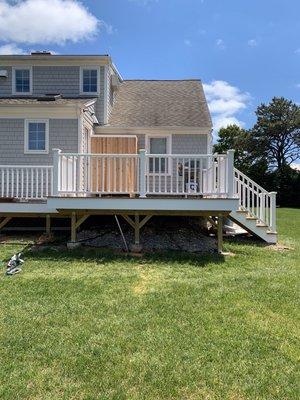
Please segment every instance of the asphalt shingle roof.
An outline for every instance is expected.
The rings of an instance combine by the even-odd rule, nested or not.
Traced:
[[[0,105],[33,105],[42,104],[61,105],[73,103],[85,104],[90,101],[96,99],[92,98],[60,98],[55,100],[51,100],[49,101],[41,97],[39,98],[12,98],[5,97],[1,98],[0,99]]]
[[[211,119],[204,93],[202,84],[200,80],[157,81],[137,80],[126,80],[121,83],[109,120],[109,125],[113,126],[128,127],[176,126],[177,127],[212,127]]]

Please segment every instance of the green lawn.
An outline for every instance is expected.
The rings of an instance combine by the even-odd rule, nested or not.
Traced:
[[[278,219],[280,242],[293,249],[277,250],[252,241],[225,241],[225,248],[236,256],[187,256],[180,254],[149,256],[132,259],[104,252],[82,249],[76,252],[48,251],[27,253],[23,272],[15,277],[0,277],[0,399],[74,399],[78,400],[107,399],[153,400],[162,399],[300,399],[299,381],[300,327],[299,320],[300,210],[280,209]],[[21,250],[21,244],[0,245],[0,259],[4,261],[16,250]]]

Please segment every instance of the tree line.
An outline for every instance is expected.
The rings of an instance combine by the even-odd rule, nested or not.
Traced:
[[[218,153],[222,153],[230,149],[235,149],[235,166],[240,170],[269,191],[277,191],[277,201],[280,206],[285,206],[300,207],[300,172],[291,167],[292,163],[296,162],[300,163],[300,106],[289,100],[282,97],[274,97],[269,104],[262,104],[257,108],[256,113],[257,121],[251,129],[244,129],[236,125],[231,125],[225,128],[220,129],[217,143],[214,147],[214,151]]]

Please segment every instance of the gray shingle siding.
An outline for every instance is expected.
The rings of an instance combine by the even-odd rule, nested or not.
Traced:
[[[78,96],[80,92],[80,88],[79,84],[80,80],[80,67],[72,66],[33,66],[33,95],[43,95],[47,93],[59,93],[65,96]]]
[[[173,134],[172,137],[172,154],[207,154],[207,141],[208,137],[207,135],[191,134]]]
[[[40,96],[49,93],[59,93],[66,97],[73,97],[82,96],[80,93],[80,66],[33,66],[33,96]],[[95,112],[100,124],[103,124],[104,120],[104,90],[105,66],[100,66],[100,93],[95,108]],[[8,71],[8,78],[0,78],[0,97],[12,97],[12,67],[1,66],[0,68]],[[87,99],[91,97],[90,95],[86,95]]]
[[[24,131],[25,119],[0,119],[0,165],[52,165],[52,148],[59,148],[65,152],[78,152],[78,119],[49,119],[49,154],[24,154]]]
[[[207,154],[207,144],[208,136],[203,134],[172,134],[172,154]],[[145,134],[137,134],[138,142],[138,149],[145,149]],[[150,136],[156,136],[154,134]]]
[[[172,134],[172,154],[207,154],[207,135],[191,134]],[[145,148],[145,135],[138,135],[138,148],[140,149]]]

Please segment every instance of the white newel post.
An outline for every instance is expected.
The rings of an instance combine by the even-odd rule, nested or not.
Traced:
[[[52,192],[53,190],[53,196],[58,196],[59,194],[59,179],[60,173],[59,169],[60,169],[59,159],[61,151],[60,149],[53,149],[53,187]]]
[[[265,195],[264,193],[260,193],[259,196],[259,217],[261,222],[264,221],[265,215],[264,216],[265,212]]]
[[[140,184],[139,191],[139,195],[141,198],[145,198],[146,196],[146,150],[142,149],[140,150],[139,151],[139,186]]]
[[[228,197],[230,198],[234,197],[234,155],[235,151],[233,150],[228,150],[227,153],[227,183],[228,181],[227,189]]]
[[[277,193],[275,192],[271,192],[269,193],[270,197],[270,228],[272,232],[276,232],[276,197]]]

